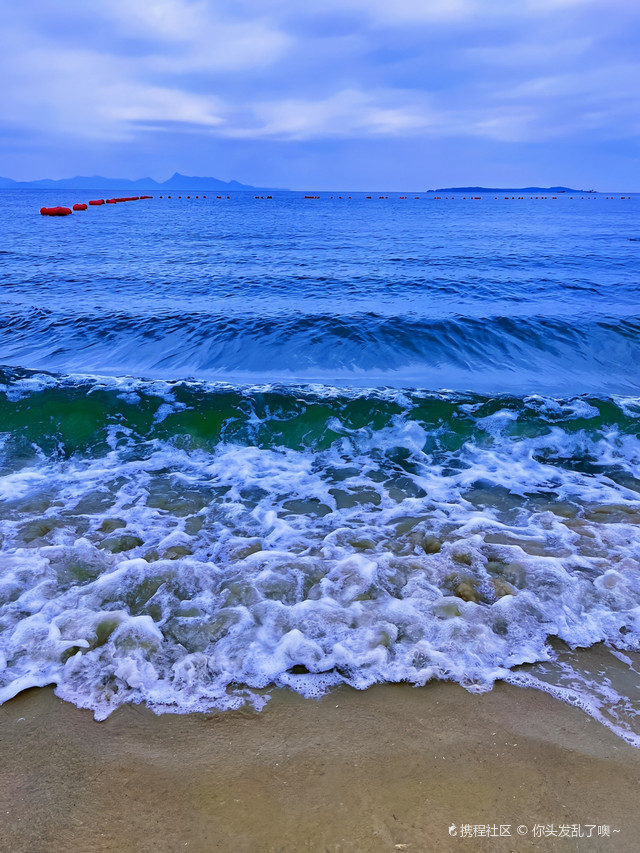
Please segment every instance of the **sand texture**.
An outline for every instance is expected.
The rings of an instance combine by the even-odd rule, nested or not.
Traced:
[[[90,714],[59,700],[50,688],[29,690],[0,708],[1,785],[0,790],[0,849],[12,853],[115,851],[239,851],[410,851],[638,851],[640,843],[640,753],[583,713],[542,693],[502,685],[480,697],[448,683],[417,689],[404,685],[385,685],[361,692],[341,688],[317,702],[279,691],[261,714],[245,711],[220,714],[159,717],[139,706],[122,707],[104,723],[96,723]],[[612,836],[585,838],[532,838],[535,823],[560,825],[609,826]],[[510,825],[511,837],[460,837],[461,825]],[[519,825],[529,828],[525,837],[515,835]],[[459,837],[448,835],[453,823]]]

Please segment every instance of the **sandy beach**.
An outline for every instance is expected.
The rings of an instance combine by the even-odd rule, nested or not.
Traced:
[[[640,777],[640,753],[580,711],[539,692],[499,684],[490,694],[472,695],[455,685],[438,683],[417,690],[405,685],[386,685],[359,692],[342,688],[316,702],[279,690],[263,712],[157,716],[141,706],[123,706],[105,722],[96,723],[90,714],[58,699],[50,688],[28,690],[0,708],[2,764],[0,849],[14,853],[113,851],[345,851],[570,850],[635,851],[640,828],[637,794]],[[584,837],[534,837],[536,824],[566,826]],[[467,828],[489,825],[508,826],[509,836],[469,837]]]

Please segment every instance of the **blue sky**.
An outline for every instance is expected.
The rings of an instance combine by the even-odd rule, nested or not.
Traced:
[[[3,12],[2,88],[0,118],[0,175],[24,180],[85,174],[164,179],[177,171],[261,185],[307,189],[417,189],[470,183],[488,185],[565,184],[604,190],[640,190],[640,2],[633,0],[138,0],[32,0],[7,4]]]

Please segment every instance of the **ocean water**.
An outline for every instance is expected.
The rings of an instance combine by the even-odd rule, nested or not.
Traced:
[[[589,196],[480,200],[331,192],[306,200],[303,193],[161,198],[95,208],[60,219],[39,216],[39,207],[89,200],[84,193],[1,191],[4,223],[0,251],[0,703],[31,686],[55,684],[58,695],[104,718],[123,702],[144,702],[159,713],[264,706],[273,687],[288,687],[312,698],[341,683],[361,689],[378,682],[451,680],[473,691],[489,690],[497,680],[542,689],[583,708],[632,744],[640,745],[640,372],[640,198]]]

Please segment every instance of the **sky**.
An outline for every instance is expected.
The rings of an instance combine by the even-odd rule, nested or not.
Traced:
[[[175,171],[264,186],[298,189],[411,190],[464,185],[505,186],[562,185],[606,191],[640,191],[640,3],[636,0],[90,0],[30,0],[5,4],[0,25],[0,176],[23,180],[98,174],[111,177],[168,179]]]

